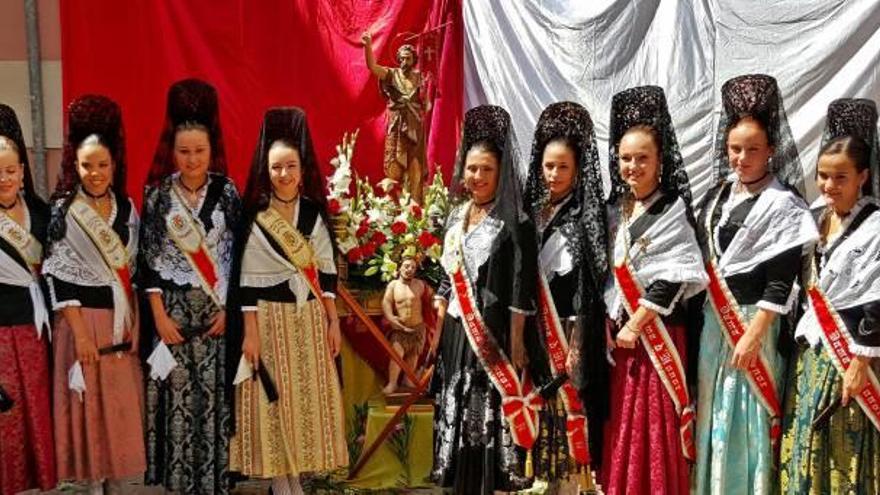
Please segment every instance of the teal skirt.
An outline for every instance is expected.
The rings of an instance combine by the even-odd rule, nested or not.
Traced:
[[[705,322],[700,339],[698,376],[696,494],[738,495],[774,493],[776,481],[773,451],[769,435],[771,424],[769,414],[753,390],[743,371],[732,367],[730,363],[733,352],[727,342],[711,305],[708,301],[705,308]],[[776,350],[781,318],[776,318],[763,340],[762,353],[773,374],[778,390],[782,390],[785,362]],[[744,319],[749,322],[758,309],[753,305],[741,306]]]

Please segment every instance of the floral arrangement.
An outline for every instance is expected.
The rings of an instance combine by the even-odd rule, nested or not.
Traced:
[[[442,276],[442,270],[438,262],[442,252],[442,229],[449,211],[449,197],[439,166],[435,170],[432,181],[426,189],[422,205],[417,204],[409,194],[401,191],[397,183],[388,179],[381,181],[375,189],[366,177],[358,177],[352,168],[352,156],[358,132],[344,135],[341,145],[336,146],[337,156],[330,161],[334,170],[328,181],[328,211],[333,220],[339,249],[349,263],[349,282],[360,277],[366,286],[380,287],[396,277],[398,265],[403,258],[414,257],[422,261],[421,276],[436,284]]]

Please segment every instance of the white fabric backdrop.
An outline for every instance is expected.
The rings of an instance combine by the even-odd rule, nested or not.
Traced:
[[[466,109],[487,102],[505,107],[512,114],[525,165],[530,152],[534,126],[542,109],[554,101],[569,100],[581,103],[589,110],[595,123],[603,165],[607,165],[608,121],[612,94],[632,86],[655,84],[664,87],[695,196],[700,196],[709,188],[713,140],[720,110],[720,88],[727,79],[744,73],[768,73],[778,80],[806,175],[808,199],[816,197],[813,175],[827,105],[838,97],[865,97],[880,101],[880,0],[464,0]]]

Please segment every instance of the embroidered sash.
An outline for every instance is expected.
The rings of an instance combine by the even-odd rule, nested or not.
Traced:
[[[323,293],[320,285],[315,257],[312,247],[302,233],[280,215],[275,209],[270,207],[258,213],[256,219],[259,225],[264,228],[282,249],[287,260],[294,265],[307,282],[314,296],[320,301]]]
[[[824,293],[817,286],[812,285],[807,290],[811,308],[815,314],[822,330],[821,337],[825,348],[838,372],[843,375],[850,365],[854,357],[850,349],[852,338],[837,312],[828,301]],[[867,384],[855,398],[867,416],[878,430],[880,430],[880,383],[870,367],[867,371]]]
[[[640,338],[680,417],[680,434],[683,453],[686,459],[694,461],[696,457],[693,429],[695,417],[695,412],[691,406],[684,367],[680,357],[663,322],[658,316],[642,327]],[[644,292],[635,278],[628,262],[624,260],[614,267],[614,279],[622,296],[621,301],[630,318],[639,307],[639,300]]]
[[[709,276],[709,283],[707,287],[708,297],[725,339],[731,350],[735,349],[736,345],[746,332],[747,325],[737,302],[733,296],[716,263],[717,256],[715,252],[711,221],[714,212],[717,207],[721,193],[715,199],[712,207],[708,212],[705,226],[709,237],[710,261],[706,263],[706,270]],[[759,352],[756,360],[746,371],[745,375],[754,393],[770,416],[770,439],[775,446],[780,438],[782,410],[774,378],[771,372],[772,368],[766,360],[762,352]]]
[[[2,253],[11,265],[7,268],[11,273],[15,285],[28,288],[32,303],[34,315],[34,323],[36,328],[38,339],[42,336],[43,329],[50,326],[49,314],[46,309],[42,291],[39,285],[39,278],[41,269],[42,251],[42,244],[27,230],[6,214],[0,214],[0,235],[19,255],[27,263],[27,268],[23,267],[6,253]],[[51,331],[47,334],[51,340]]]
[[[128,262],[129,257],[127,249],[111,226],[91,207],[78,196],[71,204],[69,211],[72,217],[87,235],[99,252],[125,293],[130,308],[134,307],[134,294],[131,282],[131,277]]]
[[[216,286],[219,281],[219,269],[205,242],[205,236],[185,204],[176,187],[172,186],[173,195],[171,209],[166,220],[166,226],[170,237],[182,253],[196,274],[202,288],[218,307],[222,308],[224,306],[216,290]]]
[[[547,347],[550,366],[554,377],[566,372],[566,362],[569,351],[569,346],[564,333],[561,322],[558,316],[547,281],[543,274],[539,274],[539,291],[538,295],[540,328],[543,333]],[[567,417],[566,424],[566,433],[568,441],[569,451],[579,465],[589,465],[591,457],[589,452],[587,422],[583,405],[571,380],[566,380],[561,386],[558,393],[561,401],[565,408]]]
[[[471,283],[465,271],[462,247],[459,238],[456,265],[450,271],[450,277],[457,299],[461,313],[463,326],[470,345],[493,384],[502,397],[502,412],[509,425],[513,441],[518,446],[529,449],[533,446],[538,434],[537,413],[544,401],[533,387],[525,371],[521,382],[512,363],[495,340],[477,308]],[[462,222],[462,232],[467,222]]]
[[[28,231],[9,216],[5,214],[0,214],[0,236],[16,250],[23,260],[27,263],[29,268],[34,275],[38,275],[42,257],[42,244],[34,237]]]

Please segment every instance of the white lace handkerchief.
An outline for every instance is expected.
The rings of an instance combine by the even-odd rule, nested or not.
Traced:
[[[236,386],[245,381],[252,378],[254,373],[254,370],[250,362],[243,356],[242,356],[239,362],[238,367],[233,383]]]
[[[170,373],[178,364],[166,344],[160,341],[147,360],[151,368],[150,375],[151,379],[160,381],[165,380]]]
[[[86,390],[86,386],[82,368],[80,361],[75,361],[75,362],[68,371],[68,383],[69,389],[77,393],[81,401],[83,401],[83,394]]]

